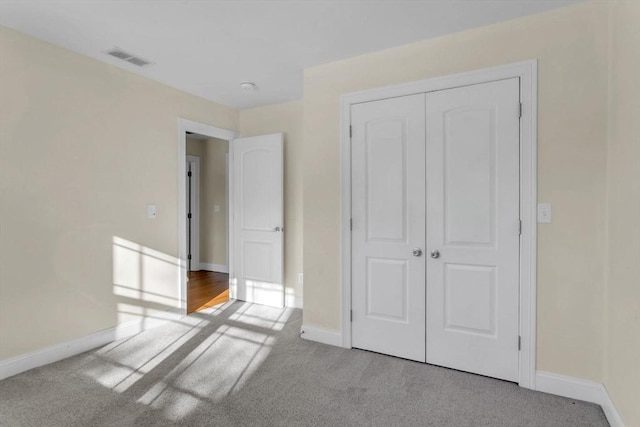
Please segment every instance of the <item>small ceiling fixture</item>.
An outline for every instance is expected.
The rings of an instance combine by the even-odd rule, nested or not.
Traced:
[[[250,81],[245,81],[240,83],[240,86],[243,91],[251,92],[257,90],[257,87],[255,83]]]

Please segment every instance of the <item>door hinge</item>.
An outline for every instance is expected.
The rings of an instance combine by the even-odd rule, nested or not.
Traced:
[[[518,336],[518,351],[521,351],[521,336]]]
[[[522,116],[522,111],[523,107],[522,103],[519,103],[519,116],[517,117],[521,118]]]
[[[190,177],[192,176],[192,172],[190,171],[189,170],[187,176]]]
[[[521,235],[522,233],[522,220],[519,220],[518,230],[518,234]]]
[[[190,213],[189,212],[187,218],[190,219],[192,219],[192,214]]]
[[[353,230],[353,220],[351,217],[350,222],[350,230]]]
[[[353,319],[353,310],[350,310],[350,320],[352,323]]]
[[[188,254],[188,258],[187,256],[188,260],[190,260],[192,259],[192,255],[190,254]]]
[[[349,129],[349,137],[352,138],[352,127],[350,124]]]

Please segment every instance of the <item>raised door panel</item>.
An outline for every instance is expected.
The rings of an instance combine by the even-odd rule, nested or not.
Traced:
[[[241,253],[243,277],[247,280],[266,282],[272,282],[274,278],[272,268],[273,264],[272,260],[274,255],[272,242],[268,241],[259,241],[243,240]]]
[[[240,162],[242,169],[240,176],[241,180],[238,184],[238,190],[241,194],[241,204],[243,208],[241,214],[241,226],[243,230],[270,231],[274,225],[272,200],[275,198],[273,192],[278,190],[274,187],[274,162],[272,158],[274,154],[272,150],[257,148],[241,152]]]
[[[367,258],[366,295],[366,299],[367,307],[365,315],[370,318],[375,318],[386,321],[407,322],[407,297],[408,293],[407,272],[407,260],[400,260],[373,258]]]
[[[444,284],[445,329],[451,331],[494,336],[496,331],[496,318],[495,267],[470,265],[445,264]]]
[[[405,119],[386,119],[372,120],[366,124],[365,146],[366,166],[366,224],[368,241],[406,241],[406,138],[405,131],[407,124]]]
[[[457,108],[443,113],[444,129],[444,201],[445,245],[462,245],[485,246],[494,244],[495,220],[495,128],[495,108],[489,106],[478,108]]]

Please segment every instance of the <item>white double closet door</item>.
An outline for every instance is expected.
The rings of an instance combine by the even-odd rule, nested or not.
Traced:
[[[519,78],[505,80],[352,105],[352,347],[373,351],[512,381],[518,381],[519,243]]]

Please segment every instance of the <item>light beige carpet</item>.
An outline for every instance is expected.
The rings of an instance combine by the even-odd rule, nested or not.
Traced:
[[[358,350],[348,350],[306,341],[299,337],[302,311],[289,309],[282,310],[236,302],[202,312],[84,354],[0,381],[0,424],[4,426],[130,426],[135,425],[246,426],[608,426],[600,406],[523,389],[511,383]]]

